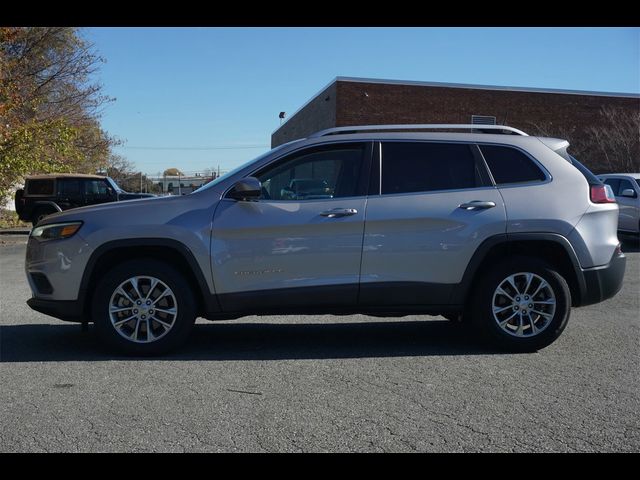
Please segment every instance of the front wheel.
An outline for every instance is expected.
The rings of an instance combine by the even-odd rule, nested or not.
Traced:
[[[196,315],[196,304],[188,283],[185,277],[168,264],[152,259],[127,261],[113,268],[98,282],[93,298],[92,315],[98,334],[106,343],[129,354],[138,355],[153,355],[165,353],[178,347],[185,342],[192,328]]]
[[[566,326],[570,315],[571,295],[566,280],[552,267],[540,260],[526,257],[514,257],[497,265],[485,274],[479,281],[479,285],[472,298],[472,321],[494,344],[503,349],[523,352],[534,351],[548,346],[558,338]]]

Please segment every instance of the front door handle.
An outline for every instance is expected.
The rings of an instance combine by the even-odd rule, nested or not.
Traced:
[[[492,208],[496,206],[495,202],[489,201],[483,201],[475,200],[470,202],[460,204],[458,207],[467,210],[481,209],[485,209]]]
[[[329,210],[321,212],[320,215],[326,217],[331,218],[335,218],[349,216],[357,214],[357,209],[351,208],[337,208],[335,209]]]

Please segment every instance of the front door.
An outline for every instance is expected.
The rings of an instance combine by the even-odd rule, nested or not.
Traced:
[[[258,201],[241,201],[225,198],[220,202],[214,214],[212,240],[212,268],[216,291],[223,310],[229,312],[294,310],[301,306],[307,311],[315,306],[321,308],[354,306],[357,300],[371,144],[346,142],[304,149],[278,160],[252,174],[261,181],[263,194]]]

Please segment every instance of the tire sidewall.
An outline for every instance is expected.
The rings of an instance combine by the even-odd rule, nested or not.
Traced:
[[[539,350],[554,342],[560,335],[566,326],[570,317],[571,297],[567,282],[560,274],[545,262],[527,257],[515,257],[507,261],[503,262],[484,275],[474,295],[472,308],[475,327],[483,333],[493,344],[502,349],[519,352],[527,352]],[[550,324],[538,335],[524,338],[511,335],[501,329],[493,317],[493,296],[496,289],[508,276],[520,272],[531,272],[543,278],[550,286],[556,298],[556,308]]]
[[[94,292],[91,311],[96,330],[101,339],[110,346],[122,352],[133,355],[156,355],[165,353],[176,348],[185,342],[190,333],[196,317],[196,304],[188,283],[184,276],[168,264],[152,259],[140,259],[125,262],[108,271],[98,283]],[[169,332],[161,338],[151,343],[135,343],[128,340],[119,334],[113,326],[108,312],[110,299],[116,288],[124,281],[135,276],[150,276],[158,278],[170,288],[175,296],[178,308],[178,312],[175,323]]]

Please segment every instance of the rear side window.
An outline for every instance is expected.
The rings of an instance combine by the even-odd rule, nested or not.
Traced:
[[[391,194],[472,188],[482,186],[481,178],[477,168],[475,158],[469,145],[458,144],[404,142],[384,142],[382,146],[382,194]]]
[[[60,194],[65,195],[79,195],[81,192],[81,180],[73,179],[66,179],[61,181]]]
[[[30,195],[53,195],[54,191],[54,184],[53,180],[43,179],[41,180],[29,180],[27,188],[27,193]]]
[[[540,181],[545,180],[546,176],[538,166],[528,157],[523,153],[513,148],[501,146],[485,145],[480,145],[481,151],[495,180],[496,184],[507,184]]]

